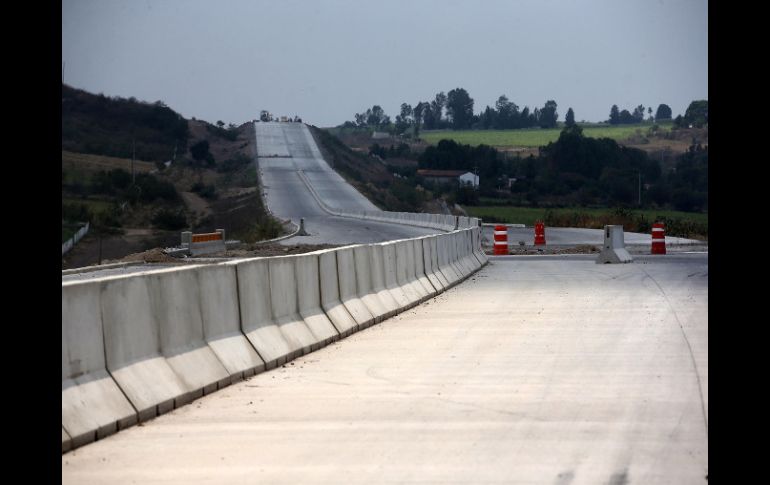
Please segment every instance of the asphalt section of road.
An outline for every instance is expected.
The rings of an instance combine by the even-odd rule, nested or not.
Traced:
[[[278,368],[227,388],[163,416],[62,456],[62,483],[196,483],[410,483],[683,484],[708,483],[708,255],[683,253],[675,258],[642,258],[626,265],[596,265],[592,258],[541,259],[524,257],[497,258],[468,281],[407,312]]]
[[[297,244],[335,244],[368,243],[415,237],[440,232],[431,229],[332,216],[320,206],[306,184],[311,185],[318,196],[330,210],[344,212],[380,210],[336,173],[323,158],[306,126],[300,123],[258,122],[255,126],[259,171],[267,206],[275,216],[299,223],[300,218],[304,218],[306,231],[311,235],[286,239],[279,243],[286,245]]]

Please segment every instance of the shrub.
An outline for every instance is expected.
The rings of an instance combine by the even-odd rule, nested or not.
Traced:
[[[182,210],[160,209],[154,216],[152,220],[153,224],[160,229],[171,230],[178,230],[186,227],[187,223],[186,216]]]

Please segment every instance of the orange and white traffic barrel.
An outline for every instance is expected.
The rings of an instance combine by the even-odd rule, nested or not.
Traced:
[[[652,227],[652,239],[651,254],[666,254],[665,237],[665,229],[663,223],[654,223]]]
[[[544,227],[544,223],[540,221],[535,223],[535,236],[534,245],[545,245],[546,243]]]
[[[494,255],[509,255],[507,236],[507,226],[503,225],[496,225],[494,228]]]

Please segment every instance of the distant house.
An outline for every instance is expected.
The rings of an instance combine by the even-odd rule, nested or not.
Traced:
[[[417,171],[417,175],[422,177],[427,181],[437,183],[452,183],[456,182],[462,185],[469,185],[477,188],[479,184],[479,177],[470,172],[459,170],[436,170],[422,169]]]

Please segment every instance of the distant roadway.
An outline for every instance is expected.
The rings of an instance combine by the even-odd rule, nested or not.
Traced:
[[[438,233],[437,230],[332,216],[321,207],[308,187],[309,183],[326,206],[335,211],[378,211],[379,209],[336,173],[323,158],[307,126],[301,123],[255,122],[255,127],[258,158],[257,164],[268,209],[277,217],[299,223],[300,218],[304,218],[306,231],[312,235],[302,237],[298,236],[282,241],[281,244],[327,244],[372,243]]]

